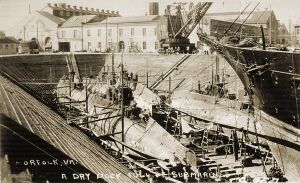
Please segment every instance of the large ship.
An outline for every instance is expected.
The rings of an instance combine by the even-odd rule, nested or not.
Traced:
[[[300,88],[299,84],[300,78],[300,53],[295,51],[281,51],[259,46],[248,46],[245,44],[219,41],[202,33],[198,33],[199,39],[223,57],[231,66],[235,71],[241,80],[255,108],[254,113],[261,122],[262,129],[268,138],[269,145],[278,164],[289,181],[294,180],[299,180],[300,176],[300,146],[299,139],[300,133],[299,128],[300,124],[299,113],[299,93]]]

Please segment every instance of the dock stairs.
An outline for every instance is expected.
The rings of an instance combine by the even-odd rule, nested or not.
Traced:
[[[152,89],[154,89],[165,79],[175,70],[185,61],[191,56],[189,55],[185,55],[177,62],[175,62],[177,63],[173,65],[167,72],[163,74],[158,78],[156,80],[149,88]]]

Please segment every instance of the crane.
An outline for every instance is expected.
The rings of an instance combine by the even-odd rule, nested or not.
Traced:
[[[190,43],[189,39],[188,38],[189,36],[203,17],[211,5],[213,3],[209,2],[205,2],[203,3],[199,3],[194,6],[194,5],[190,4],[190,11],[188,12],[187,13],[184,9],[184,3],[176,3],[176,15],[172,16],[171,12],[171,8],[170,4],[167,8],[166,13],[169,23],[171,32],[169,33],[169,37],[160,41],[161,45],[161,47],[165,50],[172,48],[173,50],[177,50],[182,53],[192,53],[196,48],[195,49],[195,44]],[[184,21],[184,16],[186,17],[186,21]]]

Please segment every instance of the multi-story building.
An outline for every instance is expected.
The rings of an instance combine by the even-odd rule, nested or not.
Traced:
[[[58,3],[53,4],[49,3],[41,10],[44,11],[45,11],[55,16],[65,19],[67,19],[73,16],[88,15],[98,15],[98,16],[103,18],[108,17],[116,17],[120,16],[118,11],[112,11],[106,10],[106,11],[102,9],[101,12],[99,9],[89,8],[85,7],[84,9],[81,5],[80,7],[68,5],[65,3]]]
[[[9,37],[5,37],[5,34],[2,32],[0,32],[0,55],[16,54],[17,53],[18,41],[14,39]]]
[[[163,16],[152,15],[148,16],[142,16],[120,17],[110,17],[100,22],[88,23],[83,25],[83,45],[84,49],[91,51],[111,51],[109,50],[119,51],[123,50],[126,52],[155,52],[159,47],[159,40],[168,36],[168,26],[167,17]]]
[[[63,24],[58,28],[58,40],[59,50],[62,51],[79,51],[83,50],[84,39],[83,38],[83,24],[94,22],[98,22],[104,19],[100,16],[96,15],[83,15],[81,16],[74,16],[70,18]]]

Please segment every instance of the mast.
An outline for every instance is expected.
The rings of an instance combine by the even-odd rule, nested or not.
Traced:
[[[122,130],[121,128],[122,132],[122,151],[124,154],[124,139],[125,141],[124,136],[124,100],[123,85],[123,53],[122,51],[121,58],[121,126]]]
[[[244,24],[246,22],[250,16],[254,11],[260,3],[261,2],[257,3],[257,4],[246,18],[235,32],[233,35],[236,35]]]
[[[272,42],[272,15],[271,4],[270,6],[270,25],[269,36],[270,40],[269,38],[269,43],[271,46]]]
[[[250,1],[248,4],[239,15],[231,24],[224,33],[221,37],[220,39],[224,37],[224,35],[225,37],[227,33],[233,25],[239,18],[241,16],[251,3]]]

